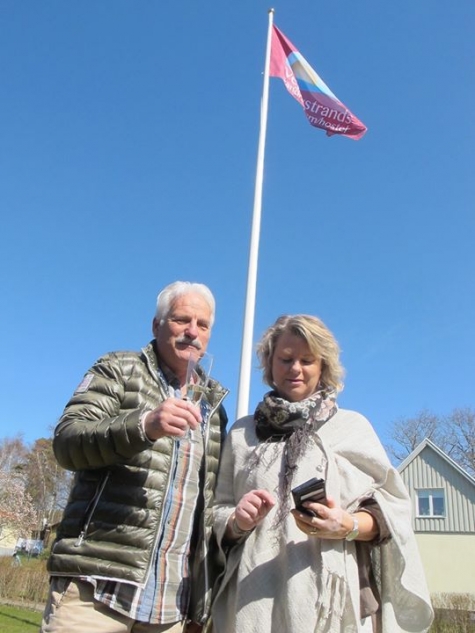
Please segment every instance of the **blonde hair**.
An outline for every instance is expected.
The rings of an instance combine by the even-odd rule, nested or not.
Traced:
[[[263,374],[263,381],[273,388],[272,365],[273,357],[278,340],[283,333],[288,332],[302,338],[308,345],[311,352],[322,361],[321,383],[323,387],[333,389],[337,392],[343,390],[343,383],[344,369],[340,362],[340,349],[338,343],[332,333],[321,320],[313,316],[302,314],[298,315],[284,315],[279,317],[274,324],[266,330],[257,346],[257,354]]]

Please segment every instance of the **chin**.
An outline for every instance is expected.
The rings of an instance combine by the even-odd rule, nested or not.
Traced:
[[[301,400],[303,398],[299,395],[294,393],[286,393],[282,394],[282,398],[283,398],[290,402],[297,402]]]
[[[291,402],[299,402],[304,400],[308,398],[313,394],[304,392],[295,393],[296,392],[288,394],[284,397]]]

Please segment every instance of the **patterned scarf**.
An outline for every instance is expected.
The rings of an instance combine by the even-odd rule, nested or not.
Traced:
[[[256,427],[256,434],[259,440],[264,443],[285,442],[283,455],[284,465],[282,488],[280,492],[281,502],[276,518],[275,524],[276,528],[287,515],[290,504],[290,493],[293,475],[304,452],[307,447],[310,436],[317,432],[319,428],[337,412],[336,395],[334,391],[322,388],[307,399],[297,402],[290,402],[278,396],[277,392],[273,391],[267,393],[257,407],[254,416]],[[256,450],[254,467],[260,460]]]

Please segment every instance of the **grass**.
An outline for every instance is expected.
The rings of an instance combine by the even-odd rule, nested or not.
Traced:
[[[0,605],[0,630],[3,633],[29,633],[38,632],[42,617],[42,613],[23,608]]]

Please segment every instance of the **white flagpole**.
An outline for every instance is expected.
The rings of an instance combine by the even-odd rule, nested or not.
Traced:
[[[253,336],[258,256],[262,202],[262,194],[264,159],[267,122],[270,59],[272,30],[274,9],[270,9],[264,73],[263,90],[261,103],[260,124],[253,212],[246,297],[239,382],[236,415],[237,419],[248,414],[251,373]]]

